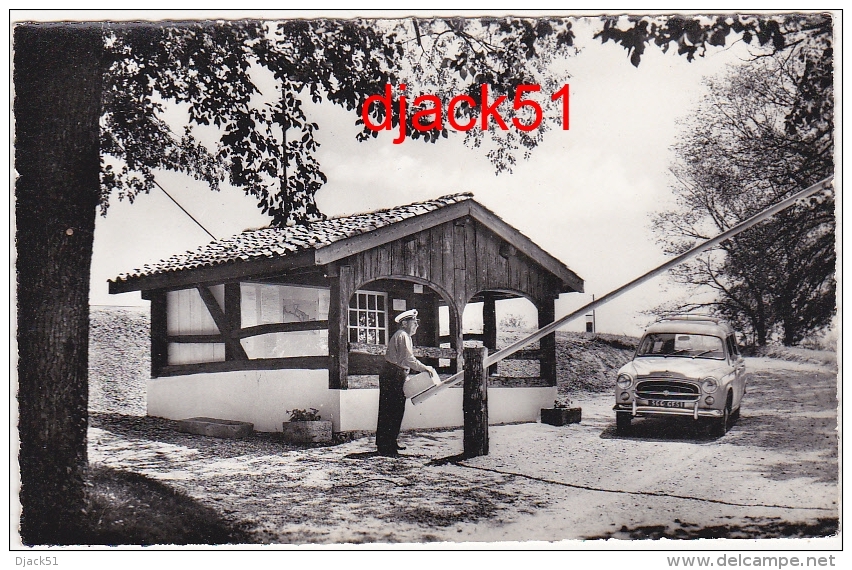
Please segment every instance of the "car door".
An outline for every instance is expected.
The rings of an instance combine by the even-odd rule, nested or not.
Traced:
[[[735,376],[732,408],[737,409],[744,394],[745,390],[745,382],[746,378],[744,358],[740,355],[735,336],[730,334],[726,340],[726,347],[729,354],[729,361],[734,369]]]

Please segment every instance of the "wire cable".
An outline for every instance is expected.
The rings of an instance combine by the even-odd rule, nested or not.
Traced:
[[[214,240],[218,239],[209,231],[195,218],[179,203],[155,180],[153,180],[154,184],[165,194],[194,222]]]

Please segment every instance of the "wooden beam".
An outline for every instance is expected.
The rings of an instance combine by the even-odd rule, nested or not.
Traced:
[[[545,380],[538,377],[523,377],[501,376],[489,376],[488,381],[488,387],[491,388],[497,387],[504,388],[519,388],[542,387],[548,387],[551,385]]]
[[[345,389],[349,386],[347,376],[349,367],[348,358],[348,317],[349,299],[352,293],[353,279],[351,266],[341,265],[336,268],[337,277],[330,278],[331,283],[329,312],[328,316],[329,376],[329,389]]]
[[[221,334],[190,334],[186,335],[170,335],[166,337],[167,343],[196,343],[200,344],[207,343],[224,343],[224,340]]]
[[[271,323],[243,328],[232,331],[231,336],[240,339],[264,334],[294,332],[321,330],[329,329],[329,320],[319,320],[317,321],[310,321],[283,323]]]
[[[327,329],[329,325],[329,321],[325,320],[319,321],[311,321],[284,323],[271,323],[234,330],[230,333],[232,338],[237,339],[247,338],[266,334],[296,332],[318,330],[323,330]],[[181,343],[223,343],[225,339],[219,334],[199,334],[195,335],[176,335],[168,336],[168,342]]]
[[[495,352],[497,347],[497,333],[496,310],[496,305],[494,296],[485,291],[483,302],[483,344],[491,352]],[[497,364],[488,367],[488,374],[492,375],[497,373]],[[484,262],[484,260],[479,261]]]
[[[228,319],[212,293],[208,287],[204,285],[197,285],[196,287],[210,314],[224,339],[226,350],[226,359],[229,353],[233,360],[247,360],[248,358],[242,346],[239,341],[231,336]]]
[[[541,360],[544,356],[544,352],[541,350],[521,350],[505,358],[508,360]]]
[[[162,369],[168,365],[167,317],[167,300],[166,293],[162,291],[151,292],[150,298],[151,304],[151,320],[150,324],[151,346],[151,377],[156,378],[160,376]]]
[[[453,305],[450,309],[450,342],[451,346],[456,352],[458,356],[455,360],[451,361],[450,369],[453,374],[460,374],[463,369],[464,363],[464,340],[462,332],[462,318],[464,306],[464,302],[454,298]]]
[[[160,376],[174,376],[233,371],[254,370],[294,369],[315,370],[328,368],[329,356],[303,356],[296,357],[264,359],[239,360],[164,366],[160,372]]]
[[[233,332],[241,329],[241,294],[240,283],[224,283],[224,310],[227,330],[233,338]],[[234,345],[239,346],[244,356],[245,354],[244,350],[239,341],[235,342],[225,343],[226,360],[236,360],[240,359],[240,353],[234,351]]]
[[[550,386],[557,386],[556,338],[555,332],[541,338],[539,344],[542,355],[540,362],[540,377],[548,382]],[[538,323],[540,329],[553,322],[555,318],[555,299],[546,299],[539,304],[538,311]]]
[[[487,386],[487,374],[484,365],[484,360],[488,353],[488,348],[464,348],[464,371],[463,404],[464,429],[463,442],[464,455],[466,458],[488,455],[489,449]]]
[[[454,359],[458,357],[455,349],[447,348],[419,346],[413,346],[413,352],[416,358],[433,358]],[[384,356],[387,350],[387,345],[376,345],[361,343],[349,343],[349,352]]]

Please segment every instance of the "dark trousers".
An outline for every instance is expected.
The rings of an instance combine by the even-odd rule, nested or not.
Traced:
[[[403,391],[403,384],[407,376],[405,370],[389,362],[385,362],[379,376],[379,405],[376,436],[376,444],[379,452],[396,452],[397,440],[405,410],[406,398]]]

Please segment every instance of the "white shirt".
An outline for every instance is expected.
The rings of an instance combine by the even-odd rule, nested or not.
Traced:
[[[404,369],[408,372],[412,370],[415,372],[427,371],[427,366],[418,360],[413,353],[413,343],[410,335],[403,329],[399,329],[394,334],[389,341],[385,357],[386,360]]]

